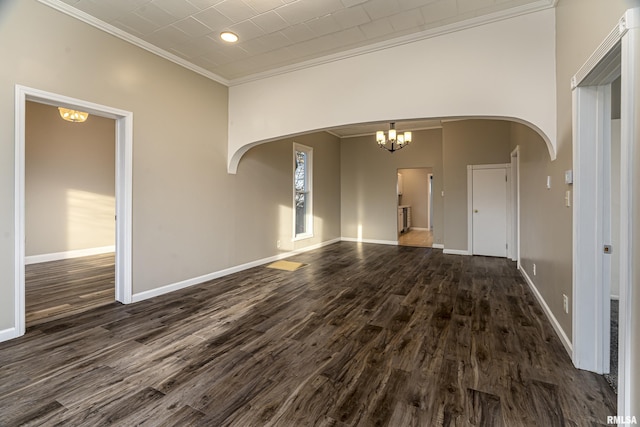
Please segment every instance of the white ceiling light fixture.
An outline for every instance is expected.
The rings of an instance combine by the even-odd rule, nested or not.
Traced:
[[[234,33],[229,31],[225,31],[220,34],[220,38],[224,41],[230,43],[234,43],[238,41],[239,37]]]
[[[397,134],[395,127],[395,122],[391,122],[390,127],[388,132],[388,136],[382,131],[376,131],[376,139],[380,148],[383,148],[392,153],[403,148],[407,145],[412,141],[412,132],[405,132],[401,134]]]
[[[59,113],[62,119],[71,122],[76,122],[80,123],[86,121],[89,115],[87,112],[78,111],[61,107],[58,107]]]

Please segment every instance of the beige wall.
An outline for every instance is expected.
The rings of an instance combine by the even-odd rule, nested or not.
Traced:
[[[428,175],[433,172],[431,168],[415,168],[413,169],[401,169],[397,172],[403,176],[403,194],[399,197],[400,204],[411,206],[411,228],[428,228],[428,194],[429,179]]]
[[[91,115],[85,123],[73,123],[62,120],[56,107],[27,101],[25,132],[25,251],[27,256],[111,246],[115,245],[115,121]]]
[[[339,238],[340,234],[340,139],[324,132],[320,132],[259,145],[249,150],[242,158],[236,175],[237,187],[243,191],[237,193],[233,205],[226,209],[236,228],[242,230],[242,235],[249,238],[237,247],[238,252],[237,257],[243,257],[246,261],[260,258],[277,250],[277,242],[280,241],[280,253]],[[293,177],[294,167],[293,142],[313,148],[313,161],[312,165],[314,236],[308,239],[293,241]]]
[[[0,13],[0,55],[3,59],[0,69],[0,260],[0,332],[13,326],[14,276],[14,86],[19,84],[133,112],[133,292],[139,293],[278,254],[274,230],[287,240],[285,217],[292,204],[291,181],[292,151],[275,143],[260,147],[241,161],[238,175],[227,174],[228,88],[140,49],[32,0],[4,1]],[[297,248],[340,236],[339,149],[336,142],[317,135],[307,141],[309,145],[320,144],[314,155],[317,224],[322,224],[314,239],[296,242]],[[252,177],[252,167],[269,170],[268,179]],[[277,187],[270,182],[271,177],[282,185]],[[280,152],[288,160],[280,163]],[[284,213],[263,215],[275,211]]]
[[[511,126],[512,148],[519,147],[520,181],[520,259],[522,267],[540,292],[568,337],[571,338],[571,314],[564,313],[562,305],[562,294],[571,295],[571,256],[572,234],[570,218],[572,210],[564,206],[564,175],[551,173],[551,162],[544,143],[537,133],[524,125],[513,123]],[[551,176],[551,189],[546,188],[547,176]],[[533,274],[533,264],[536,264],[536,275]]]
[[[444,244],[445,249],[467,251],[467,165],[480,164],[510,163],[510,122],[498,120],[462,120],[443,123],[443,129],[415,132],[412,145],[401,151],[391,154],[379,149],[371,150],[373,136],[343,139],[342,146],[342,233],[343,237],[387,241],[395,241],[397,233],[396,188],[396,170],[404,168],[433,167],[434,214],[434,244]],[[361,236],[357,231],[361,225]],[[443,189],[445,196],[441,196]]]
[[[433,183],[435,194],[440,194],[442,187],[442,129],[414,131],[412,143],[405,149],[392,153],[379,149],[376,144],[374,135],[343,139],[341,143],[341,220],[343,237],[393,242],[397,241],[397,203],[396,186],[398,169],[432,167],[434,176]],[[443,243],[443,214],[441,197],[434,197],[434,244]]]
[[[497,120],[465,120],[463,121],[452,121],[443,123],[443,159],[444,181],[444,249],[464,251],[468,250],[467,229],[467,165],[510,163],[510,127],[509,122]]]

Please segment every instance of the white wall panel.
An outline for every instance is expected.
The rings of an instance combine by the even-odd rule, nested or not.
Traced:
[[[458,117],[493,117],[510,118],[528,124],[539,132],[547,143],[551,157],[555,159],[556,141],[556,97],[554,36],[555,32],[555,10],[546,10],[415,42],[233,86],[229,93],[229,170],[233,172],[244,152],[253,145],[287,135],[293,135],[347,124],[419,118]]]

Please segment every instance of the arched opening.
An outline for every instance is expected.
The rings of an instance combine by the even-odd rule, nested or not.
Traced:
[[[253,147],[262,144],[287,138],[311,133],[324,131],[333,134],[342,138],[349,138],[360,136],[375,135],[376,130],[386,129],[390,121],[394,121],[407,130],[421,130],[439,127],[441,122],[468,120],[502,120],[522,124],[534,130],[542,139],[545,143],[551,160],[555,160],[556,156],[556,150],[551,138],[538,127],[528,121],[514,117],[501,117],[473,116],[463,117],[457,116],[455,117],[425,118],[402,119],[404,120],[392,119],[385,121],[363,122],[344,125],[342,124],[331,127],[319,129],[313,129],[303,132],[289,135],[285,135],[247,143],[237,148],[229,144],[228,169],[229,174],[234,174],[238,171],[238,166],[244,154]]]

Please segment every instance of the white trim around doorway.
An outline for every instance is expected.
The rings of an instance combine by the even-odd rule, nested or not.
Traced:
[[[520,172],[519,174],[520,164],[519,146],[516,146],[510,155],[511,161],[511,184],[510,188],[511,194],[511,239],[509,245],[509,256],[512,261],[516,261],[518,269],[521,269],[520,260]]]
[[[618,398],[617,415],[624,417],[634,416],[634,405],[638,400],[637,393],[632,386],[637,358],[633,326],[638,323],[638,312],[633,306],[640,268],[637,263],[639,227],[640,210],[636,198],[640,172],[640,162],[637,155],[637,142],[640,138],[640,129],[636,122],[640,109],[640,8],[628,9],[610,33],[583,66],[576,72],[571,82],[573,93],[573,171],[574,185],[573,238],[573,349],[572,360],[576,367],[600,373],[607,369],[605,352],[610,344],[606,341],[609,300],[609,287],[604,278],[607,266],[603,245],[607,236],[606,224],[602,217],[606,200],[599,188],[605,188],[601,176],[607,172],[605,161],[607,144],[610,144],[611,134],[607,126],[610,122],[610,86],[615,79],[621,77],[621,118],[620,217],[616,218],[620,223],[620,247],[612,249],[618,251],[620,266],[619,347],[618,354]]]
[[[132,242],[132,156],[133,134],[133,113],[131,112],[20,85],[15,85],[15,150],[14,169],[15,173],[14,216],[14,327],[1,332],[0,341],[15,338],[24,334],[26,329],[25,314],[25,127],[26,101],[30,101],[50,105],[82,110],[94,115],[114,119],[116,123],[116,262],[115,282],[116,300],[126,304],[132,302],[132,268],[131,264]]]

